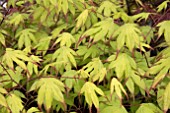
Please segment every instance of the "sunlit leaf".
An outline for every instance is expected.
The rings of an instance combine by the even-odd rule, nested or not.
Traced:
[[[52,104],[53,101],[56,100],[60,102],[64,103],[64,98],[62,92],[64,92],[64,84],[60,81],[58,79],[52,78],[43,78],[35,82],[32,86],[30,90],[35,90],[39,89],[38,92],[38,98],[37,96],[38,101],[38,105],[41,106],[43,103],[45,106],[46,110],[49,110],[51,108]]]
[[[95,107],[98,108],[99,108],[99,101],[97,96],[96,93],[100,94],[101,96],[105,96],[104,95],[103,91],[94,84],[91,82],[86,82],[83,86],[80,93],[84,93],[84,94],[86,101],[91,108],[93,103]]]
[[[164,34],[165,39],[168,45],[170,45],[170,37],[169,39],[170,35],[170,34],[168,29],[170,29],[170,21],[168,20],[166,21],[164,21],[160,23],[157,25],[159,28],[159,29],[158,33],[159,37]]]
[[[7,63],[5,64],[12,69],[14,69],[14,65],[13,62],[14,62],[18,65],[25,70],[27,70],[26,63],[25,65],[24,61],[32,62],[34,61],[30,58],[29,58],[27,54],[22,51],[18,50],[14,50],[10,48],[6,48],[6,52],[3,56],[3,60],[2,58],[3,62]]]
[[[21,98],[15,95],[16,94],[11,94],[7,97],[6,101],[7,99],[7,103],[11,111],[15,113],[18,113],[23,110],[24,106],[23,106]]]
[[[75,39],[74,38],[70,33],[65,32],[61,34],[60,34],[58,39],[56,40],[55,44],[59,43],[60,41],[60,46],[65,46],[69,47],[73,44],[71,43],[75,43]]]
[[[93,60],[83,67],[84,73],[88,73],[86,74],[89,75],[89,79],[93,81],[95,81],[99,80],[99,82],[103,81],[104,78],[107,72],[106,69],[103,64],[99,58],[94,58]],[[84,79],[84,76],[82,72],[80,76],[82,76]]]
[[[115,92],[120,99],[122,99],[122,95],[121,92],[123,92],[127,97],[127,94],[124,88],[120,82],[115,78],[114,77],[111,81],[110,89],[111,95]]]
[[[141,104],[141,105],[136,112],[137,113],[144,113],[142,112],[149,113],[163,113],[158,107],[151,103],[145,103]]]
[[[145,46],[149,47],[149,45],[143,43],[143,38],[141,36],[141,32],[138,28],[137,24],[134,24],[129,23],[125,24],[119,28],[117,28],[119,29],[115,31],[114,36],[114,37],[118,38],[116,39],[117,43],[117,49],[120,50],[125,44],[129,49],[131,52],[134,48],[138,48],[143,51],[144,51],[146,50],[142,47],[147,47]]]

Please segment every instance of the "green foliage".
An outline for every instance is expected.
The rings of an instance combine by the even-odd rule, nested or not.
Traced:
[[[0,97],[0,113],[32,113],[36,112],[41,113],[73,113],[77,112],[117,113],[139,113],[143,112],[150,113],[168,113],[170,108],[170,81],[169,72],[170,68],[169,64],[170,60],[170,35],[169,31],[170,27],[169,12],[169,0],[161,1],[150,0],[146,1],[142,0],[6,0],[6,7],[0,6]]]

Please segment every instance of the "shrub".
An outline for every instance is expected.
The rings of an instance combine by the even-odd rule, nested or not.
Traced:
[[[143,112],[150,113],[166,113],[170,105],[170,79],[169,75],[170,49],[170,39],[169,0],[162,1],[162,0],[157,1],[151,0],[146,1],[134,0],[44,0],[7,0],[1,1],[0,16],[0,71],[0,112],[5,113],[23,113],[44,112],[48,113],[57,112],[68,112],[73,113],[77,112],[104,113],[139,113]]]

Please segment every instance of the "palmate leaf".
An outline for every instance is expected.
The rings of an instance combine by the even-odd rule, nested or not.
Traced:
[[[19,25],[19,24],[24,22],[24,20],[29,16],[26,14],[13,13],[13,14],[10,18],[9,23],[14,25],[15,26]]]
[[[170,2],[169,0],[166,0],[160,4],[157,8],[157,12],[161,12],[163,9],[166,10],[168,3],[169,2]]]
[[[14,94],[10,94],[7,98],[6,101],[7,99],[7,103],[10,109],[13,113],[21,113],[19,112],[23,111],[24,106],[23,106],[22,102],[23,103],[21,99],[21,98]]]
[[[77,30],[82,26],[84,25],[86,21],[89,14],[89,13],[88,9],[86,9],[77,17],[76,22],[77,20],[76,26],[76,30]]]
[[[62,80],[64,80],[65,84],[69,89],[67,90],[69,91],[73,88],[74,84],[76,84],[77,81],[73,78],[76,77],[78,77],[78,73],[74,70],[68,70],[70,71],[65,71],[67,72],[63,73],[61,81]],[[69,78],[70,78],[70,79],[69,80]]]
[[[33,73],[35,73],[37,76],[39,72],[38,71],[38,64],[36,63],[41,63],[39,62],[43,60],[41,59],[37,56],[31,55],[30,58],[35,61],[34,63],[30,62],[28,62],[27,67],[27,68],[29,72],[30,73],[27,73],[28,78],[30,78]]]
[[[120,82],[115,78],[114,77],[111,81],[110,88],[111,95],[115,92],[120,99],[121,100],[122,100],[122,96],[121,92],[123,92],[127,97],[127,94],[124,88]]]
[[[132,94],[134,94],[134,83],[142,89],[145,90],[147,90],[147,88],[143,79],[138,75],[136,75],[137,65],[133,58],[132,58],[128,55],[125,53],[120,53],[117,58],[116,60],[115,57],[116,59],[116,55],[111,55],[107,60],[112,62],[109,65],[109,69],[115,69],[116,75],[120,80],[125,79],[129,78],[128,79],[128,80],[126,84],[127,87]]]
[[[129,49],[131,51],[135,48],[139,48],[140,50],[145,51],[144,47],[145,47],[149,48],[150,46],[144,43],[143,42],[143,37],[141,37],[141,31],[136,27],[138,27],[137,24],[129,23],[123,25],[119,28],[117,28],[119,29],[115,31],[114,36],[114,37],[118,39],[116,39],[117,43],[117,49],[120,50],[126,43],[126,45]]]
[[[53,78],[40,78],[42,79],[38,80],[35,82],[34,83],[31,88],[30,91],[39,89],[38,91],[38,95],[37,99],[39,107],[41,107],[43,103],[45,106],[46,110],[49,110],[51,108],[52,104],[53,101],[56,100],[60,102],[64,103],[64,98],[62,92],[64,92],[65,91],[64,86],[64,85],[60,80]]]
[[[57,66],[57,69],[60,69],[64,67],[66,69],[70,70],[72,66],[77,67],[76,61],[74,57],[75,55],[76,57],[76,52],[70,48],[65,46],[60,47],[58,50],[55,51],[52,57],[52,60],[55,60],[56,58],[56,62],[61,62],[61,64]]]
[[[61,34],[57,37],[59,38],[55,41],[55,45],[56,44],[60,42],[60,47],[63,46],[70,47],[74,42],[75,44],[75,38],[69,33],[65,32]]]
[[[137,65],[135,61],[130,56],[125,53],[120,53],[117,58],[116,60],[116,55],[111,55],[107,60],[112,62],[109,64],[109,69],[115,68],[116,75],[119,79],[123,79],[124,78],[123,76],[125,75],[125,78],[128,78],[134,71],[137,67]]]
[[[96,42],[100,40],[105,41],[107,37],[110,38],[111,38],[114,32],[118,27],[116,24],[115,25],[112,18],[108,18],[106,19],[101,21],[95,24],[94,25],[94,26],[85,32],[84,33],[82,37],[84,37],[91,36],[89,37],[93,39],[93,42]]]
[[[151,88],[155,88],[160,81],[165,77],[168,72],[170,68],[169,64],[170,60],[170,56],[166,55],[163,55],[165,56],[161,58],[163,59],[161,59],[152,66],[148,71],[149,74],[154,74],[155,75],[156,73],[156,77],[155,77]]]
[[[165,40],[169,46],[170,44],[170,35],[169,31],[170,27],[170,21],[168,20],[166,21],[164,21],[160,23],[157,25],[159,28],[159,29],[158,33],[159,37],[164,34]]]
[[[133,19],[138,21],[138,22],[144,19],[146,21],[148,18],[150,14],[151,13],[147,13],[143,12],[144,13],[140,13],[136,15],[135,15],[132,17]]]
[[[28,28],[23,30],[22,30],[17,33],[16,36],[18,39],[19,37],[18,43],[18,47],[21,49],[25,44],[25,47],[30,47],[32,45],[31,42],[36,43],[37,42],[35,37],[33,33],[37,31],[36,30]]]
[[[102,14],[107,17],[109,17],[113,15],[113,14],[118,12],[117,9],[119,6],[119,5],[115,3],[119,1],[117,1],[114,3],[110,1],[103,1],[97,11],[99,17],[103,17]]]
[[[58,36],[62,30],[64,30],[67,26],[67,24],[60,24],[62,25],[58,25],[51,33],[52,33],[52,37],[54,38]]]
[[[50,43],[50,42],[52,38],[51,36],[43,36],[39,41],[39,43],[34,47],[37,48],[38,51],[37,54],[42,53],[44,54],[42,55],[45,55],[49,47]]]
[[[142,103],[138,109],[137,109],[136,113],[163,113],[159,108],[152,103]]]
[[[98,49],[97,45],[93,45],[89,48],[86,46],[79,46],[77,51],[75,52],[80,56],[84,56],[83,60],[87,59],[89,57],[94,58],[99,56],[100,52],[99,47]]]
[[[27,54],[24,52],[20,50],[15,50],[11,48],[6,48],[6,51],[4,55],[3,54],[2,62],[3,62],[9,67],[12,69],[14,69],[14,65],[13,62],[14,62],[18,65],[25,70],[27,70],[26,63],[25,65],[24,61],[33,62],[35,62],[30,58],[29,58]]]
[[[94,58],[94,60],[93,58],[91,62],[90,62],[81,69],[84,71],[80,71],[81,75],[79,76],[82,76],[83,79],[84,77],[85,72],[88,76],[87,77],[89,76],[89,79],[93,81],[94,82],[98,80],[99,80],[99,82],[103,81],[104,78],[107,73],[106,69],[103,64],[99,58]]]
[[[79,93],[84,93],[85,99],[89,106],[90,106],[91,108],[93,103],[94,105],[98,110],[99,106],[99,102],[98,98],[96,94],[97,93],[102,96],[104,96],[104,95],[103,91],[94,84],[95,83],[90,82],[86,82],[81,89],[81,92]]]

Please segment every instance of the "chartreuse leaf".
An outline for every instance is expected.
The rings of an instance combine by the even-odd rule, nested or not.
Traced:
[[[115,78],[114,77],[111,81],[110,87],[110,91],[111,95],[115,92],[120,99],[121,100],[122,100],[122,96],[121,92],[123,92],[127,97],[127,94],[124,88],[120,82]]]
[[[24,29],[20,31],[16,34],[16,37],[19,38],[18,41],[18,47],[21,49],[25,44],[25,47],[30,47],[32,45],[31,42],[36,43],[37,42],[35,37],[33,33],[37,31],[36,30],[28,28],[26,29]]]
[[[19,24],[24,22],[24,21],[27,17],[28,15],[27,14],[13,13],[12,17],[11,15],[10,18],[9,23],[14,25],[15,26],[19,25]]]
[[[79,74],[74,70],[69,70],[67,71],[64,73],[63,72],[62,79],[60,80],[64,80],[66,85],[69,89],[68,90],[70,91],[74,85],[74,83],[75,85],[77,81],[73,78],[78,77],[77,75]]]
[[[170,98],[170,82],[169,82],[165,89],[163,97],[163,108],[165,113],[167,112],[168,108],[170,108],[170,101],[168,101]]]
[[[115,23],[114,23],[112,18],[108,18],[106,19],[96,23],[95,25],[94,23],[94,26],[85,32],[84,33],[82,37],[85,37],[90,36],[90,38],[92,38],[94,43],[95,42],[96,42],[100,40],[105,41],[107,37],[110,38],[111,38],[114,32],[118,27]]]
[[[24,61],[32,62],[34,61],[30,58],[28,56],[26,53],[20,50],[15,50],[11,48],[6,48],[6,51],[2,59],[2,60],[6,65],[12,69],[14,69],[14,65],[13,62],[14,62],[18,65],[25,70],[27,70],[27,69],[26,65]]]
[[[107,106],[100,112],[103,113],[128,113],[124,107],[120,105],[121,106]]]
[[[76,22],[77,20],[76,27],[77,31],[80,27],[84,25],[87,19],[89,11],[87,10],[89,9],[86,9],[77,17]]]
[[[84,56],[83,60],[84,60],[91,56],[91,58],[93,58],[97,57],[100,53],[100,51],[98,47],[96,46],[98,45],[92,45],[92,46],[88,48],[87,46],[80,46],[78,47],[78,51],[75,52],[80,56]]]
[[[84,71],[80,72],[81,73],[80,76],[82,76],[83,79],[84,77],[85,72],[88,76],[87,77],[89,76],[89,79],[93,81],[94,82],[98,80],[99,80],[99,82],[103,81],[104,78],[107,72],[106,69],[103,64],[99,58],[96,58],[92,59],[92,61],[88,63],[88,64],[84,66],[82,70]]]
[[[54,37],[54,38],[58,36],[62,30],[66,28],[67,26],[67,24],[63,24],[58,26],[50,33],[52,33],[52,37]]]
[[[39,109],[35,107],[31,107],[27,112],[28,113],[44,113],[39,111],[41,110],[39,110]]]
[[[0,43],[4,46],[6,46],[5,42],[5,38],[4,34],[6,34],[8,33],[4,30],[0,29]]]
[[[5,89],[0,86],[0,105],[1,105],[5,107],[9,106],[7,104],[7,102],[3,94],[7,94],[8,93]]]
[[[50,43],[50,42],[52,38],[51,36],[46,36],[42,37],[39,41],[39,43],[34,47],[37,48],[38,52],[36,53],[38,54],[42,52],[43,54],[44,55],[45,55],[49,47]]]
[[[64,86],[64,85],[60,80],[53,78],[40,78],[42,79],[38,80],[35,82],[34,83],[31,88],[30,91],[39,89],[38,91],[38,95],[37,99],[39,107],[43,106],[41,105],[44,104],[47,111],[51,108],[52,104],[52,103],[54,100],[58,101],[62,103],[64,103],[64,98],[62,92],[64,92],[65,91]]]
[[[140,21],[144,19],[146,21],[148,18],[150,14],[151,13],[146,13],[145,12],[137,14],[132,17],[134,20]]]
[[[28,62],[27,67],[27,68],[29,72],[30,73],[27,73],[28,78],[30,78],[33,73],[35,72],[36,75],[38,75],[38,64],[36,63],[41,63],[39,62],[43,60],[41,59],[37,56],[31,55],[30,58],[35,62]]]
[[[136,62],[131,57],[125,53],[120,53],[117,58],[118,59],[114,59],[116,58],[116,55],[111,55],[107,60],[112,62],[109,64],[109,69],[115,68],[116,76],[120,79],[122,79],[125,74],[125,78],[127,78],[135,71],[133,70],[137,68]]]
[[[9,106],[7,104],[7,102],[4,96],[0,93],[0,105],[5,107]]]
[[[106,96],[105,97],[101,97],[100,96],[99,101],[103,101],[100,103],[100,107],[101,113],[128,113],[125,108],[117,97],[116,93],[115,95],[114,93],[111,97],[110,95],[110,91],[105,91]],[[109,102],[108,100],[109,98]]]
[[[13,113],[21,113],[19,112],[23,111],[24,106],[23,106],[21,98],[15,95],[15,94],[11,94],[7,97],[6,101],[7,99],[7,102],[8,106]]]
[[[64,46],[61,47],[57,50],[55,51],[52,57],[52,60],[56,60],[55,59],[57,60],[54,62],[58,63],[56,62],[60,63],[57,65],[57,69],[60,69],[64,67],[66,69],[70,70],[72,66],[72,64],[75,68],[77,66],[74,56],[76,56],[76,52],[68,47]]]
[[[85,99],[89,106],[90,106],[91,108],[93,103],[94,105],[98,110],[99,108],[99,102],[98,98],[96,94],[97,93],[102,96],[104,96],[104,95],[103,91],[94,84],[95,83],[90,82],[86,82],[81,89],[81,92],[79,93],[84,93]]]
[[[120,6],[116,4],[116,1],[115,3],[110,1],[103,1],[97,11],[98,12],[98,16],[100,17],[104,17],[101,15],[107,16],[105,17],[109,17],[113,15],[113,13],[117,13],[117,11],[118,13],[117,8]]]
[[[169,0],[166,0],[160,4],[157,8],[157,12],[161,12],[163,9],[166,10],[168,3],[169,2],[170,2]]]
[[[69,33],[65,32],[61,34],[58,36],[58,38],[55,43],[56,44],[60,42],[60,47],[63,46],[65,46],[70,47],[74,42],[75,44],[75,38]]]
[[[170,27],[170,21],[168,20],[166,21],[164,21],[158,24],[157,26],[159,27],[159,31],[158,32],[159,37],[164,34],[165,40],[169,46],[170,44],[170,37],[169,39],[170,35],[169,31]]]
[[[165,77],[168,72],[170,68],[169,64],[170,60],[170,56],[166,56],[165,54],[165,56],[153,65],[148,71],[149,74],[157,74],[155,78],[154,79],[152,86],[152,88],[155,88],[158,83]]]
[[[118,39],[116,39],[117,43],[117,49],[120,50],[125,44],[129,49],[131,52],[134,48],[138,48],[142,51],[145,51],[144,47],[145,47],[149,48],[150,46],[144,43],[143,42],[143,37],[141,36],[141,32],[138,28],[138,25],[136,24],[130,23],[128,23],[121,26],[121,27],[116,30],[113,36],[114,37]]]
[[[136,112],[137,113],[163,113],[159,108],[152,103],[142,103],[141,105]]]

